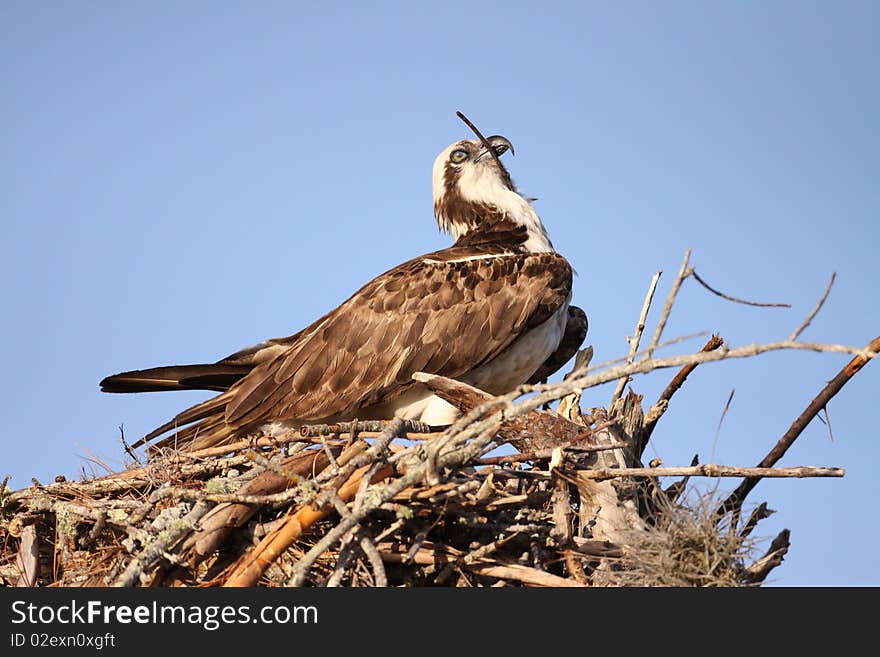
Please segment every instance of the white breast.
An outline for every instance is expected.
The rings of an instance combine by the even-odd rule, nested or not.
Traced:
[[[494,395],[506,393],[528,380],[557,349],[562,338],[567,324],[569,299],[548,320],[521,336],[493,360],[461,377],[462,381]],[[420,384],[396,401],[393,414],[404,419],[417,419],[431,425],[449,425],[460,415],[453,406],[432,394]]]

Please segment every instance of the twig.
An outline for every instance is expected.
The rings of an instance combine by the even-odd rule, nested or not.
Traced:
[[[493,465],[531,461],[550,458],[554,449],[549,448],[526,453],[515,454],[492,457],[485,457],[474,462],[480,465]],[[622,442],[616,442],[614,443],[574,448],[572,445],[565,445],[559,446],[565,450],[569,450],[573,449],[578,453],[591,453],[616,449],[621,449],[629,447],[628,443]],[[603,428],[607,428],[616,422],[604,423]]]
[[[355,557],[357,550],[349,543],[343,542],[340,549],[340,553],[333,571],[330,576],[326,581],[325,588],[335,588],[341,585],[347,569]]]
[[[832,426],[827,406],[823,408],[825,418],[824,422],[828,428],[829,438],[832,443],[834,442],[834,438]]]
[[[658,398],[658,401],[670,401],[672,397],[682,386],[688,377],[696,368],[699,363],[693,363],[683,367],[670,382]],[[713,334],[700,351],[704,353],[713,351],[723,346],[724,342],[723,338],[717,334]]]
[[[750,535],[760,521],[769,517],[775,512],[769,509],[766,502],[762,502],[758,507],[753,510],[748,520],[743,526],[739,533],[740,538],[744,539]]]
[[[500,425],[499,419],[493,416],[467,425],[467,430],[457,434],[450,429],[446,439],[437,439],[427,447],[428,454],[419,466],[408,469],[405,474],[380,490],[369,503],[365,503],[358,513],[345,518],[312,547],[297,563],[289,583],[294,586],[302,585],[312,564],[341,537],[371,511],[393,498],[396,494],[425,477],[431,450],[435,450],[439,457],[437,461],[438,468],[464,464],[475,458],[494,437]],[[251,585],[262,572],[280,553],[277,548],[286,549],[301,533],[301,527],[293,524],[289,535],[272,547],[269,561],[264,557],[250,557],[244,573],[240,567],[227,582],[226,586]],[[348,494],[353,496],[354,490],[351,480],[342,488],[350,487]],[[440,452],[444,448],[448,448],[447,452]],[[343,489],[338,494],[343,497]],[[469,418],[470,412],[463,417]]]
[[[347,434],[351,432],[352,426],[356,425],[357,434],[363,437],[365,432],[385,432],[390,422],[382,420],[357,420],[352,422],[342,422],[330,424],[320,424],[304,425],[300,427],[298,435],[302,438],[328,436],[335,434]],[[415,420],[401,420],[397,433],[401,435],[413,433],[434,433],[441,432],[445,427],[434,426]]]
[[[731,406],[735,393],[735,388],[732,389],[726,402],[722,410],[713,440],[712,447],[710,453],[709,459],[714,461],[715,453],[722,426],[725,418]]]
[[[308,505],[300,508],[284,525],[269,534],[247,555],[238,562],[224,584],[229,587],[254,585],[264,571],[296,540],[308,529],[328,514],[327,508]],[[389,443],[401,429],[403,420],[395,419],[388,423],[382,435],[370,449],[354,457],[345,466],[339,476],[348,478],[336,494],[344,501],[351,500],[359,489],[362,477],[371,469],[371,465],[365,465],[383,453]],[[318,542],[294,567],[292,581],[302,583],[314,561],[366,515],[363,510],[346,518]],[[391,466],[384,466],[375,476],[379,480],[393,473]],[[372,510],[372,504],[366,511]]]
[[[569,574],[578,582],[587,585],[589,581],[581,562],[571,549],[574,545],[573,541],[571,493],[570,477],[565,475],[561,470],[564,465],[562,448],[554,448],[549,467],[554,478],[551,480],[552,490],[551,498],[553,527],[550,531],[550,535],[555,541],[558,549],[562,554]]]
[[[650,359],[659,342],[681,285],[684,280],[691,274],[693,270],[688,268],[689,260],[692,251],[689,247],[685,253],[681,267],[674,281],[667,298],[660,318],[656,327],[655,332],[649,347],[647,350],[646,359]]]
[[[807,317],[788,339],[792,341],[796,340],[800,335],[811,323],[823,306],[831,290],[836,278],[836,272],[833,272],[826,288],[816,305]]]
[[[493,147],[470,120],[461,112],[457,110],[456,115],[474,132],[481,142],[491,155],[501,173],[504,177],[508,188],[513,189],[513,185],[509,174],[506,168],[500,161],[498,155]]]
[[[609,479],[625,477],[701,476],[708,477],[745,477],[778,478],[835,477],[842,477],[846,474],[844,468],[805,466],[782,468],[760,467],[753,468],[728,466],[710,464],[693,466],[665,467],[649,468],[602,468],[591,470],[579,470],[576,475],[581,479],[601,481]]]
[[[171,547],[196,526],[199,520],[212,508],[213,504],[205,501],[200,501],[193,508],[180,522],[172,524],[169,528],[159,533],[154,542],[145,548],[139,555],[135,556],[122,573],[112,585],[118,587],[133,587],[138,581],[141,574],[166,555]]]
[[[759,584],[764,581],[771,571],[781,564],[790,546],[790,533],[788,529],[784,529],[772,542],[766,554],[760,559],[746,568],[743,574],[743,581],[749,584]]]
[[[120,439],[122,443],[124,450],[136,463],[140,463],[140,459],[127,442],[125,438],[124,431],[124,425],[120,424],[119,427],[120,435]]]
[[[323,536],[296,564],[288,581],[288,586],[302,586],[314,562],[348,532],[358,525],[363,513],[353,514],[349,513],[341,522]],[[273,561],[302,534],[303,530],[328,514],[319,510],[311,510],[310,514],[318,517],[306,526],[299,519],[293,519],[280,529],[277,536],[267,542],[265,538],[260,544],[267,543],[271,549],[265,551]],[[249,567],[239,574],[234,574],[224,586],[245,586],[252,585],[254,576],[259,576],[271,562],[266,563],[265,558],[259,556],[255,559],[251,559]],[[352,498],[360,484],[361,478],[370,467],[366,466],[357,473],[340,489],[337,495],[341,500],[346,501]],[[379,471],[384,477],[391,473],[391,467],[386,467],[384,471]]]
[[[383,588],[388,586],[387,574],[381,557],[375,544],[369,536],[365,535],[360,539],[360,546],[370,563],[373,574],[374,587]]]
[[[359,538],[358,544],[370,563],[373,571],[374,586],[382,588],[387,587],[387,575],[380,556],[372,540],[366,534],[360,524],[354,524],[350,531],[354,538]],[[332,504],[342,518],[348,520],[352,515],[345,503],[337,494],[331,492],[330,497]],[[364,476],[358,491],[359,496],[368,487],[363,482],[369,482],[382,462],[375,462]]]
[[[522,565],[516,564],[504,564],[482,559],[467,563],[462,559],[461,568],[480,575],[516,581],[533,586],[560,587],[579,587],[584,586],[575,581]],[[418,550],[413,557],[413,562],[423,565],[433,565],[445,559],[450,560],[464,556],[461,552],[446,546],[437,546],[426,543],[424,547]],[[395,563],[402,563],[406,556],[401,550],[402,546],[393,543],[385,542],[377,546],[382,557],[386,562]]]
[[[264,571],[289,547],[309,529],[329,514],[329,508],[325,506],[303,505],[282,526],[266,535],[252,551],[239,560],[223,585],[229,587],[253,586]],[[352,498],[369,466],[364,466],[353,474],[337,493],[344,502]],[[344,525],[340,525],[331,533],[324,536],[319,545],[327,544],[311,561],[308,566],[357,522],[355,522],[336,532]],[[381,475],[390,474],[391,469],[387,468]]]
[[[632,337],[629,341],[629,353],[626,362],[632,363],[638,350],[642,334],[645,328],[647,317],[659,279],[662,274],[662,270],[658,270],[652,278]],[[609,409],[613,406],[615,401],[620,397],[630,377],[621,377],[609,403]]]
[[[749,345],[736,348],[724,348],[714,351],[667,357],[646,359],[630,364],[621,365],[599,372],[569,379],[549,386],[521,386],[510,393],[497,397],[487,405],[476,408],[482,414],[506,404],[522,395],[532,392],[539,393],[520,404],[513,410],[506,413],[506,417],[518,416],[530,412],[547,401],[558,399],[572,392],[600,385],[617,379],[624,374],[643,373],[665,368],[704,363],[737,358],[746,358],[769,352],[783,350],[799,350],[832,353],[857,354],[861,358],[869,360],[877,356],[878,352],[871,348],[859,348],[834,344],[794,342],[786,340],[777,342]],[[880,349],[880,342],[875,348]]]
[[[146,487],[153,484],[156,470],[167,464],[156,462],[144,467],[130,470],[84,482],[63,482],[22,489],[9,495],[9,502],[20,502],[38,495],[48,495],[62,497],[99,497],[111,493]],[[249,462],[247,455],[239,455],[227,459],[201,462],[176,464],[180,479],[212,476],[223,471]]]
[[[780,460],[810,422],[828,403],[854,375],[858,373],[870,359],[864,355],[858,355],[851,360],[819,393],[792,424],[784,435],[757,466],[763,468],[771,467]],[[760,477],[749,477],[742,482],[728,497],[718,510],[719,517],[729,512],[737,514],[747,496],[760,480]],[[880,335],[866,347],[865,351],[876,353],[880,350]]]
[[[792,305],[785,303],[770,303],[750,301],[731,296],[719,291],[712,287],[707,283],[697,274],[696,270],[692,269],[691,272],[692,276],[706,289],[712,293],[726,300],[737,303],[759,307],[777,307],[790,308]]]
[[[668,404],[672,397],[682,386],[688,377],[696,368],[698,364],[688,364],[681,368],[662,392],[657,401],[645,416],[642,434],[639,457],[643,453],[660,417],[665,413]],[[700,353],[713,351],[724,345],[723,337],[714,333],[702,348]]]
[[[673,506],[678,500],[684,492],[689,481],[689,477],[686,476],[681,479],[671,484],[663,490],[663,492],[666,498],[668,507]],[[690,464],[692,467],[699,465],[699,455],[695,454]]]

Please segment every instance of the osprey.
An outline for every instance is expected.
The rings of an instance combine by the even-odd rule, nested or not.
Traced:
[[[277,434],[305,423],[400,417],[438,425],[450,424],[458,412],[411,377],[419,371],[455,378],[493,394],[505,393],[522,383],[542,380],[560,368],[577,351],[587,332],[586,315],[571,305],[572,267],[557,253],[530,201],[518,192],[499,156],[514,147],[505,137],[493,136],[486,139],[457,141],[438,154],[433,167],[434,212],[439,226],[456,238],[453,246],[412,259],[372,279],[345,302],[293,336],[272,339],[233,354],[213,364],[171,366],[126,372],[107,377],[101,383],[102,391],[119,393],[189,389],[213,390],[222,393],[184,411],[143,438],[138,444],[166,435],[158,444],[191,451],[221,444],[255,433]]]

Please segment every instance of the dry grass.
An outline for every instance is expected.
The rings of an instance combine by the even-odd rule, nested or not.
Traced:
[[[721,501],[714,493],[691,489],[677,502],[660,501],[654,523],[643,530],[633,530],[627,535],[628,553],[621,566],[612,570],[608,577],[609,585],[624,586],[661,587],[734,587],[747,585],[744,574],[747,565],[757,558],[757,546],[761,541],[745,534],[726,517],[719,523],[716,512]]]

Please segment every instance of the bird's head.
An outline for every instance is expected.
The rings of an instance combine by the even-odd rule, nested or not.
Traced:
[[[519,194],[499,156],[509,151],[514,154],[513,146],[507,138],[496,135],[486,138],[492,152],[479,140],[461,140],[450,145],[437,156],[433,169],[433,189],[434,213],[440,228],[452,234],[456,240],[475,230],[491,230],[491,225],[503,222],[526,226],[530,236],[534,233],[537,243],[528,245],[530,250],[552,250],[544,229],[529,200]]]

